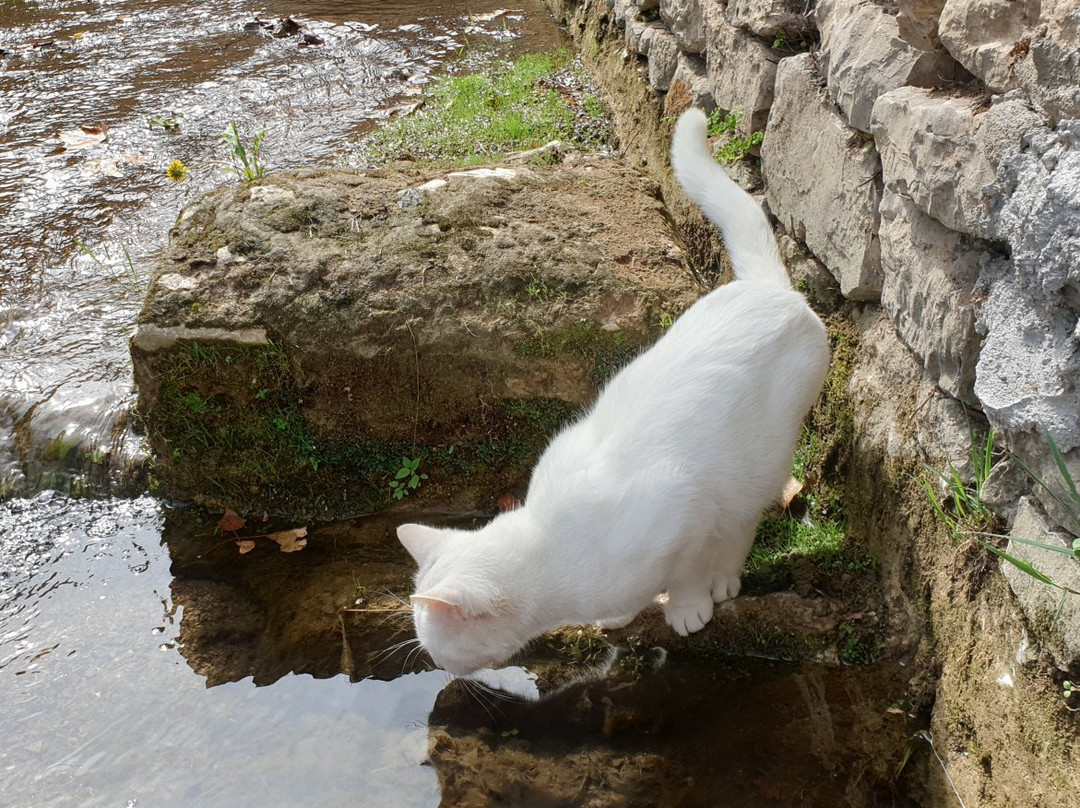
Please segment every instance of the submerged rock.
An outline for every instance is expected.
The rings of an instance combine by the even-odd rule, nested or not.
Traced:
[[[662,314],[677,314],[697,296],[694,282],[667,230],[663,208],[642,176],[613,161],[582,159],[570,165],[462,170],[394,168],[364,173],[323,171],[274,175],[254,184],[221,188],[183,211],[150,289],[131,344],[141,414],[155,457],[155,474],[167,494],[202,504],[328,515],[359,513],[385,507],[403,458],[423,460],[412,498],[457,497],[457,506],[490,505],[509,485],[520,482],[552,431],[586,404],[615,369],[660,333]]]

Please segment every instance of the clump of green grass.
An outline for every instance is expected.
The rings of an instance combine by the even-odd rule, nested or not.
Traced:
[[[528,54],[511,63],[491,61],[478,63],[479,72],[446,76],[435,81],[422,106],[413,114],[395,119],[366,138],[353,159],[370,166],[398,159],[452,162],[466,164],[485,162],[507,153],[538,147],[552,140],[569,141],[585,147],[597,146],[603,138],[604,107],[594,95],[586,92],[577,99],[572,91],[559,92],[568,85],[580,88],[587,83],[582,69],[569,50],[552,53]]]
[[[758,534],[747,561],[747,569],[750,574],[766,567],[778,564],[786,565],[799,556],[822,561],[832,561],[840,558],[843,552],[846,535],[844,523],[838,519],[831,519],[820,522],[809,520],[798,520],[786,517],[767,517],[759,527]]]
[[[1080,539],[1073,540],[1071,548],[1015,536],[1006,536],[996,532],[997,520],[983,500],[983,489],[993,467],[995,454],[994,432],[991,427],[984,442],[977,440],[973,429],[971,435],[972,476],[967,482],[950,462],[944,472],[927,465],[928,474],[919,481],[936,515],[950,530],[954,538],[971,538],[986,550],[1036,580],[1062,591],[1064,595],[1080,593],[1054,580],[1028,562],[1009,553],[998,545],[1007,540],[1080,559]],[[1021,463],[1031,480],[1054,498],[1073,522],[1080,527],[1080,493],[1059,449],[1049,431],[1044,429],[1044,434],[1061,478],[1061,485],[1050,485]],[[944,489],[944,495],[939,494],[939,489]]]
[[[79,250],[84,254],[105,274],[109,276],[128,293],[144,294],[148,284],[146,273],[136,266],[129,251],[125,245],[120,245],[122,258],[114,258],[107,244],[101,246],[101,256],[76,237],[75,243]]]
[[[250,143],[245,143],[239,131],[235,122],[231,122],[221,137],[228,148],[230,161],[223,169],[233,174],[243,181],[249,181],[263,177],[267,171],[261,162],[260,155],[263,140],[266,134],[266,129],[262,130],[253,137]]]
[[[995,523],[994,515],[983,501],[983,488],[993,466],[994,444],[994,430],[990,429],[984,442],[978,440],[973,429],[970,433],[972,469],[972,477],[970,482],[965,481],[951,462],[943,472],[926,465],[927,474],[919,482],[927,496],[936,515],[947,525],[954,536],[963,534],[990,530]]]

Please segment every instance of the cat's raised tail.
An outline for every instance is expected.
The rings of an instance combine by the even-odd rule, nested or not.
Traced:
[[[720,230],[737,279],[791,288],[790,279],[780,258],[773,232],[760,205],[731,179],[712,157],[707,144],[707,120],[702,110],[691,108],[682,113],[675,126],[671,149],[671,165],[677,178],[687,195]]]

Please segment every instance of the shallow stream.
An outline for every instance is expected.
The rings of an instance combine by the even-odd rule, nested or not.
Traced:
[[[262,539],[244,556],[212,518],[140,495],[139,446],[123,417],[132,401],[127,341],[149,267],[180,207],[227,177],[207,162],[223,158],[221,132],[233,121],[247,138],[265,128],[264,161],[273,169],[331,162],[345,139],[389,114],[467,48],[546,49],[563,40],[538,0],[506,8],[490,2],[180,2],[176,0],[0,0],[0,385],[0,802],[14,806],[463,806],[514,805],[907,806],[910,771],[894,758],[919,723],[906,713],[904,689],[911,672],[894,666],[843,669],[743,657],[704,665],[648,647],[612,649],[574,635],[531,675],[517,671],[516,685],[543,698],[538,704],[465,689],[405,645],[410,626],[396,599],[409,591],[410,564],[391,537],[396,516],[309,527],[308,547],[288,555]],[[193,168],[186,185],[169,184],[163,168],[177,158]],[[136,496],[79,500],[61,492],[104,488]],[[258,523],[245,527],[245,535],[297,526]],[[287,14],[300,23],[296,32],[280,21]]]

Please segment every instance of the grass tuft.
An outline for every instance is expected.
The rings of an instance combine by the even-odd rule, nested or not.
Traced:
[[[584,69],[568,49],[552,53],[528,54],[511,63],[493,62],[478,65],[482,72],[446,76],[435,80],[422,106],[415,113],[396,119],[367,136],[349,161],[371,167],[400,159],[471,164],[487,162],[511,152],[533,149],[553,140],[562,140],[586,148],[602,148],[610,139],[603,104],[588,90]]]

